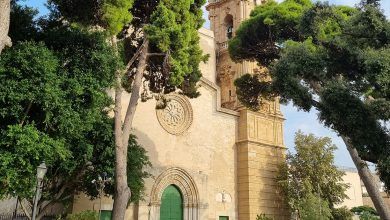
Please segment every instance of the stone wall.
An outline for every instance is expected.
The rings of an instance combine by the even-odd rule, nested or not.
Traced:
[[[220,107],[220,90],[215,84],[215,56],[206,63],[201,65],[204,76],[199,84],[201,96],[195,99],[186,99],[192,111],[192,118],[189,128],[174,135],[166,129],[167,124],[163,125],[155,109],[156,101],[152,99],[144,103],[139,103],[133,124],[133,132],[137,137],[139,142],[147,151],[153,166],[149,171],[154,176],[146,180],[145,199],[138,204],[129,207],[126,218],[137,220],[158,219],[158,199],[153,199],[164,189],[159,189],[169,183],[179,185],[184,197],[198,197],[198,204],[185,204],[185,219],[214,220],[221,216],[228,216],[232,219],[237,219],[237,190],[236,179],[237,173],[236,164],[236,144],[239,113]],[[87,209],[96,209],[97,201],[90,201],[82,195],[74,202],[73,211],[77,212]],[[204,30],[201,33],[201,44],[205,51],[213,56],[214,48],[214,40],[210,31]],[[104,208],[110,209],[112,205],[112,199],[106,198],[102,201]],[[129,99],[129,94],[124,94],[122,106],[127,106]],[[179,182],[192,182],[188,184],[180,184]],[[177,173],[171,171],[172,169],[181,171]],[[196,187],[189,187],[192,183]],[[122,109],[124,115],[126,109]]]

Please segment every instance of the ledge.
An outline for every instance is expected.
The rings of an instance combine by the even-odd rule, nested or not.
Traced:
[[[258,145],[260,146],[261,145],[265,147],[270,147],[284,149],[288,149],[287,147],[283,146],[270,144],[268,143],[264,143],[259,141],[244,139],[236,141],[236,144],[243,143],[248,143]]]
[[[203,85],[216,92],[216,111],[219,112],[239,117],[240,115],[240,113],[236,111],[231,110],[226,108],[221,107],[221,94],[219,86],[218,86],[209,80],[203,77],[200,80],[200,84]]]

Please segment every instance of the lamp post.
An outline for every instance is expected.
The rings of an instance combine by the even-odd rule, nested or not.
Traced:
[[[97,189],[99,193],[100,200],[99,204],[100,203],[99,207],[98,218],[100,220],[101,218],[102,199],[103,191],[105,187],[106,183],[108,183],[112,181],[111,178],[107,178],[107,176],[108,176],[106,172],[104,172],[103,171],[102,176],[98,175],[98,179],[97,180],[95,179],[91,181],[93,182],[91,183],[96,184]]]
[[[37,176],[37,182],[36,191],[34,199],[34,205],[33,209],[32,220],[35,220],[36,218],[37,206],[40,196],[42,184],[43,179],[47,171],[47,168],[45,162],[42,162],[37,168],[37,173],[36,178]]]

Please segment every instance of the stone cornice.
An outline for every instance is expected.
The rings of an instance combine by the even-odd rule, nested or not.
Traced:
[[[254,145],[262,146],[271,147],[283,149],[288,149],[287,147],[278,145],[270,144],[258,141],[256,141],[244,139],[245,140],[239,140],[235,143],[237,144],[244,143],[256,144]]]
[[[200,80],[200,84],[216,92],[216,111],[219,112],[239,117],[240,115],[240,113],[239,112],[228,109],[221,107],[221,94],[219,86],[207,79],[203,77]]]
[[[213,0],[209,1],[208,5],[206,5],[206,10],[209,10],[210,7],[214,7],[224,3],[226,2],[233,1],[231,0]],[[239,0],[242,1],[247,1],[245,0]]]

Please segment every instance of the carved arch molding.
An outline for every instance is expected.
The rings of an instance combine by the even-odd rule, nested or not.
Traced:
[[[161,174],[157,178],[153,186],[151,193],[150,201],[151,207],[151,216],[150,214],[152,220],[160,220],[160,208],[162,195],[165,189],[170,185],[174,185],[179,188],[182,194],[183,198],[184,216],[184,220],[199,220],[199,193],[195,183],[192,177],[184,170],[180,168],[174,167],[166,170]]]

